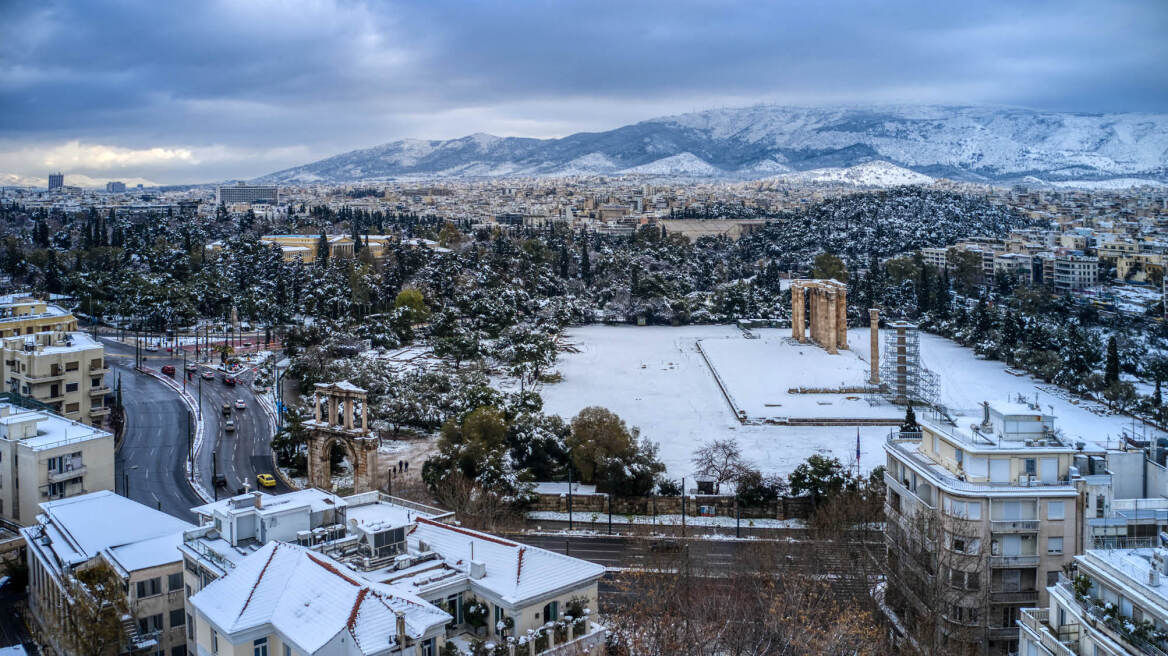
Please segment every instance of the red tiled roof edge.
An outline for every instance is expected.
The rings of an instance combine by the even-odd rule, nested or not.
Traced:
[[[427,519],[419,516],[416,521],[419,523],[423,523],[437,527],[442,528],[475,538],[509,547],[520,547],[518,543],[511,542],[503,539],[462,528]]]
[[[236,619],[238,620],[246,610],[260,582],[263,578],[269,565],[274,558],[275,553],[280,547],[279,543],[276,543],[263,567],[257,577],[255,582],[250,590],[247,598]]]

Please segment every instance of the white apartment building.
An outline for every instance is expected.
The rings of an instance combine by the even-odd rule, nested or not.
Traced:
[[[33,524],[40,503],[114,488],[114,438],[111,433],[45,412],[25,409],[3,402],[0,406],[0,517],[19,524]]]
[[[1020,631],[1019,656],[1119,656],[1131,654],[1146,654],[1157,656],[1168,654],[1168,549],[1161,548],[1091,549],[1074,559],[1071,576],[1062,576],[1049,589],[1049,603],[1045,606],[1023,610],[1019,622]]]
[[[1112,478],[1101,464],[1096,470],[1086,470],[1092,456],[1103,460],[1107,451],[1081,443],[1070,444],[1052,429],[1055,418],[1026,403],[987,402],[980,417],[934,415],[921,420],[921,433],[893,433],[886,444],[887,464],[886,542],[888,546],[889,594],[894,604],[912,620],[939,612],[938,641],[952,640],[986,654],[1008,654],[1017,648],[1017,622],[1021,609],[1046,603],[1046,586],[1053,584],[1082,542],[1088,490],[1109,490]]]
[[[110,411],[103,399],[110,389],[105,383],[106,366],[103,347],[86,333],[52,331],[0,339],[0,373],[5,385],[4,391],[29,397],[52,408],[54,412],[72,420],[100,426]]]
[[[1053,263],[1053,275],[1052,286],[1057,292],[1066,293],[1096,286],[1099,281],[1099,257],[1079,254],[1065,254],[1055,256]]]
[[[947,271],[949,249],[944,247],[928,247],[919,249],[924,263],[933,267],[940,271]]]
[[[599,654],[604,648],[605,628],[591,621],[590,614],[597,606],[597,582],[604,572],[603,566],[449,524],[450,514],[375,492],[339,497],[313,488],[276,496],[253,492],[195,508],[201,527],[186,532],[181,547],[188,594],[188,649],[197,654],[250,654],[264,646],[269,654],[408,654],[412,656],[436,656],[448,641],[466,645],[476,639],[502,643],[538,630],[544,634],[529,648],[543,654]],[[265,560],[278,565],[270,583],[262,570]],[[305,613],[296,619],[288,613],[301,607]]]
[[[71,587],[67,583],[75,573],[100,563],[108,563],[122,580],[131,616],[123,621],[125,644],[121,653],[138,652],[164,656],[185,656],[186,650],[182,557],[178,550],[184,532],[193,525],[107,490],[67,499],[42,503],[36,524],[21,530],[26,544],[29,570],[29,608],[37,622],[52,636],[54,627],[66,626]],[[69,654],[61,645],[53,645],[59,653]]]

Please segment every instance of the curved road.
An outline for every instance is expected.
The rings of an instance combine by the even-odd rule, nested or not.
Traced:
[[[126,432],[116,463],[117,489],[121,493],[128,478],[130,497],[188,521],[193,519],[188,509],[203,503],[190,487],[185,478],[185,459],[187,455],[187,406],[176,393],[164,383],[133,369],[134,347],[104,338],[103,342],[111,368],[109,385],[114,388],[120,372],[127,415]],[[215,380],[203,380],[200,374],[206,369],[201,367],[186,383],[188,391],[201,403],[204,422],[204,441],[196,465],[210,488],[214,470],[225,477],[227,485],[214,491],[219,496],[233,494],[246,486],[256,489],[256,476],[260,473],[273,473],[270,446],[272,427],[249,386],[254,374],[249,372],[241,375],[241,384],[231,387],[224,384],[222,373],[215,372]],[[144,366],[158,370],[167,363],[176,366],[176,382],[183,383],[183,360],[163,352],[146,352]],[[222,414],[222,405],[228,403],[237,429],[231,432],[224,431],[227,417]],[[291,491],[277,476],[277,486],[267,491],[278,493]],[[233,407],[237,399],[243,399],[248,407],[242,411]]]

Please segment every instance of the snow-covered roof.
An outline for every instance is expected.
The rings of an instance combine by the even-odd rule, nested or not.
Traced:
[[[525,601],[563,588],[578,587],[603,575],[606,569],[601,565],[531,546],[518,543],[491,535],[418,517],[417,528],[409,537],[413,548],[420,541],[454,565],[468,568],[471,560],[484,563],[486,572],[482,578],[471,580],[472,589],[478,586],[485,589],[505,602],[518,606]]]
[[[362,653],[381,653],[397,640],[396,613],[403,613],[407,637],[418,639],[434,627],[445,624],[451,616],[413,594],[393,587],[367,582],[356,572],[326,556],[292,544],[272,542],[242,560],[234,570],[211,583],[188,601],[226,636],[261,627],[268,626],[299,651],[314,653],[341,632],[348,632]]]
[[[108,438],[112,439],[112,433],[47,412],[28,410],[4,402],[0,407],[0,439],[17,441],[23,447],[36,451],[41,451],[96,439]],[[28,422],[36,422],[36,434],[21,438],[21,430],[18,426]]]
[[[312,512],[320,512],[346,506],[347,502],[337,495],[314,488],[307,488],[279,495],[274,495],[259,491],[255,491],[205,504],[191,509],[196,515],[209,516],[216,514],[230,515],[239,512],[255,513],[263,515],[282,512],[306,506],[310,507]]]
[[[107,490],[42,503],[37,525],[21,529],[30,546],[39,538],[49,538],[36,543],[47,553],[53,553],[55,566],[74,565],[88,561],[104,551],[127,571],[177,561],[181,558],[176,545],[181,542],[183,531],[194,528],[191,524]]]

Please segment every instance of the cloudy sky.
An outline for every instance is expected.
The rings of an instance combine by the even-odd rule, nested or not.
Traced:
[[[207,2],[0,0],[0,181],[42,180],[50,170],[63,169],[73,184],[118,179],[164,183],[202,182],[253,177],[344,151],[406,137],[449,138],[476,132],[543,137],[610,128],[656,116],[716,107],[770,102],[800,105],[890,103],[1001,104],[1065,111],[1168,112],[1168,3],[1163,0],[1090,2],[847,0],[729,2],[719,0],[503,1],[213,0]]]

